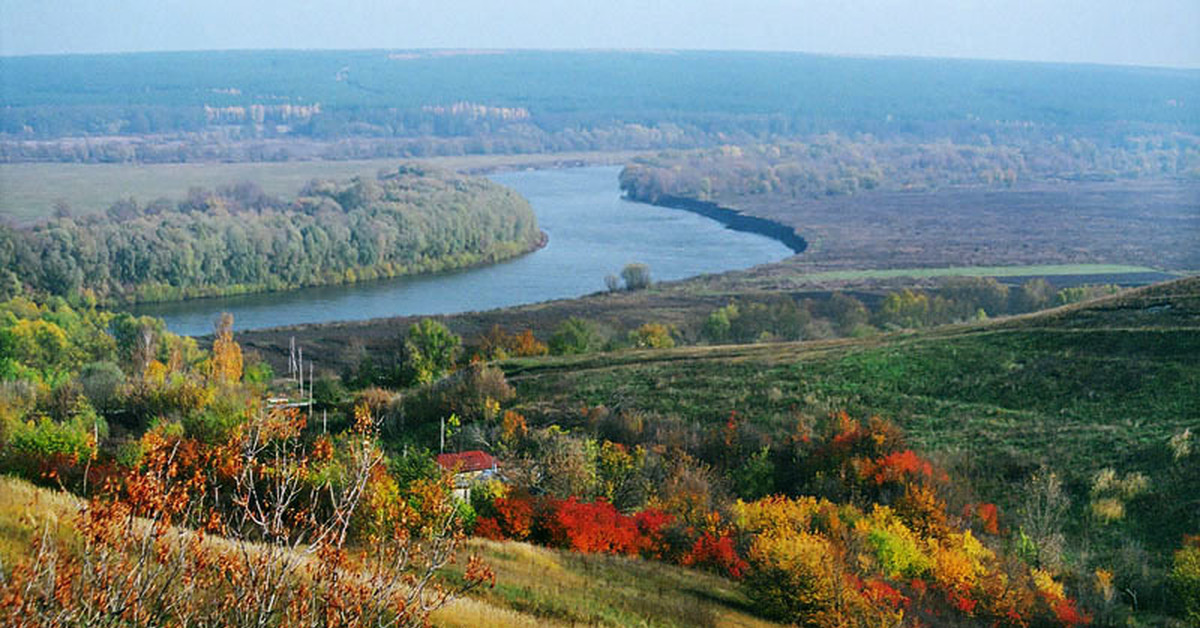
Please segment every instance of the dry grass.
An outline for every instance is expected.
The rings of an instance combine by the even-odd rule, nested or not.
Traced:
[[[471,539],[462,553],[479,552],[496,571],[497,587],[480,591],[477,596],[457,600],[431,616],[435,625],[446,627],[502,627],[596,625],[751,627],[778,625],[754,617],[735,583],[718,576],[634,558],[574,554],[521,543]],[[70,522],[80,501],[67,493],[38,487],[17,478],[0,477],[0,563],[7,566],[26,556],[35,533],[48,524],[61,540],[74,537]],[[225,540],[209,537],[205,543],[221,543]],[[454,571],[448,576],[452,581],[462,574]]]
[[[10,477],[0,476],[0,564],[9,566],[27,554],[36,533],[50,526],[56,538],[65,539],[73,536],[70,520],[78,510],[80,503],[78,499],[68,493],[39,488],[23,480]]]
[[[733,581],[707,573],[634,558],[582,554],[560,551],[517,542],[497,542],[472,538],[466,550],[480,553],[497,574],[497,587],[480,591],[478,598],[457,602],[435,616],[437,625],[450,626],[566,625],[758,627],[778,625],[754,616],[747,600]]]

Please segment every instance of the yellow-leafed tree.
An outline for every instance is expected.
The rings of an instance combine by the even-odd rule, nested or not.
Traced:
[[[243,360],[241,348],[234,340],[232,331],[233,323],[233,316],[228,313],[223,313],[215,330],[210,365],[212,381],[219,383],[230,383],[240,381],[243,370]]]

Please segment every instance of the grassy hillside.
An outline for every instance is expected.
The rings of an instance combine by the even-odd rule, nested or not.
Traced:
[[[1200,489],[1200,477],[1173,478],[1167,440],[1186,429],[1200,430],[1200,278],[1191,277],[1037,314],[864,339],[758,345],[702,347],[564,358],[511,360],[503,365],[530,415],[568,423],[582,404],[641,410],[710,425],[724,420],[732,410],[778,434],[788,431],[797,420],[843,409],[854,415],[880,415],[898,422],[924,451],[935,452],[974,473],[977,490],[1005,505],[1017,502],[1014,485],[1043,463],[1064,474],[1077,497],[1085,497],[1092,474],[1105,467],[1146,473],[1165,499],[1140,501],[1146,519],[1141,541],[1165,548],[1177,542],[1180,534],[1200,528],[1193,489]]]
[[[732,581],[701,572],[638,559],[566,552],[515,542],[498,542],[476,539],[470,541],[464,552],[479,552],[497,573],[497,587],[484,590],[478,597],[461,599],[434,614],[434,625],[449,627],[486,626],[490,627],[591,625],[622,626],[631,625],[697,627],[753,627],[778,625],[750,615],[745,597]],[[78,506],[78,499],[64,493],[34,486],[22,480],[0,476],[0,565],[10,567],[28,552],[35,533],[48,526],[64,539],[71,533],[66,525]]]
[[[560,551],[518,542],[500,542],[472,539],[469,549],[480,552],[497,573],[497,583],[494,589],[484,591],[478,598],[457,603],[435,616],[436,623],[445,626],[595,625],[610,626],[749,627],[778,625],[752,615],[748,600],[735,582],[707,573],[640,559]]]

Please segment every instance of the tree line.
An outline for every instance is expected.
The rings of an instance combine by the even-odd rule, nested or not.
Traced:
[[[542,236],[531,208],[520,195],[491,181],[414,167],[403,167],[375,178],[310,182],[290,204],[265,194],[254,184],[246,183],[215,190],[192,189],[186,199],[175,204],[161,199],[144,205],[132,199],[117,201],[102,215],[74,218],[66,212],[44,224],[25,229],[0,228],[0,297],[30,289],[60,296],[81,295],[104,302],[122,303],[169,300],[344,283],[469,266],[516,256],[539,245]]]
[[[1009,187],[1021,181],[1053,179],[1096,179],[1109,180],[1155,176],[1200,178],[1200,137],[1186,134],[1131,138],[1111,144],[1078,138],[1053,138],[993,144],[988,138],[963,142],[911,142],[829,134],[794,141],[665,152],[635,159],[620,173],[621,189],[633,199],[653,202],[668,196],[710,201],[753,195],[774,195],[798,199],[812,199],[850,195],[871,190],[925,190],[958,185]]]

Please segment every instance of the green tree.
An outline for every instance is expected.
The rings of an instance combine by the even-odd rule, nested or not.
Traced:
[[[599,343],[599,339],[592,325],[587,321],[574,317],[570,317],[561,324],[549,339],[550,352],[556,355],[566,355],[587,353],[595,348]]]
[[[862,302],[855,298],[840,292],[834,292],[824,305],[824,310],[828,317],[834,324],[839,334],[844,335],[850,335],[857,328],[867,324],[870,315],[868,310]]]
[[[878,313],[880,324],[908,328],[924,327],[929,321],[930,313],[930,299],[926,293],[906,288],[898,292],[893,292],[886,297]]]
[[[1027,281],[1020,286],[1010,292],[1011,302],[1010,310],[1016,313],[1039,311],[1049,306],[1055,295],[1053,287],[1043,278],[1036,278]]]
[[[706,320],[702,332],[703,336],[711,342],[719,343],[728,342],[731,338],[732,323],[740,316],[738,305],[731,303],[712,312]]]
[[[404,366],[408,383],[426,384],[442,377],[453,368],[461,348],[461,338],[453,333],[443,324],[433,319],[423,319],[410,327],[404,345]]]

